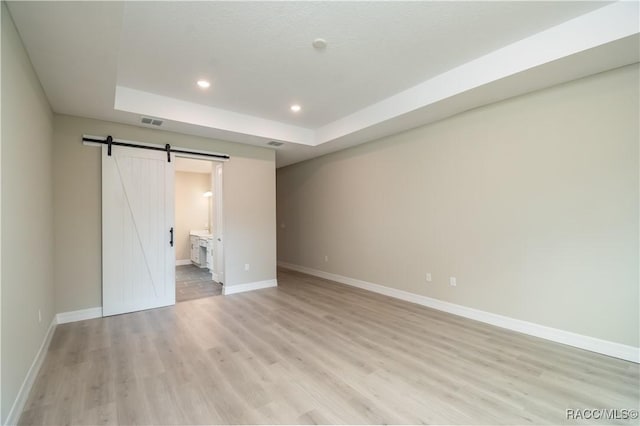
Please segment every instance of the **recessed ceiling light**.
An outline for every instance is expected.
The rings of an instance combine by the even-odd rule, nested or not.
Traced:
[[[291,111],[295,112],[299,112],[301,110],[301,106],[296,104],[295,104],[290,107]]]
[[[197,85],[201,88],[205,89],[210,87],[210,82],[206,80],[198,80],[197,83]]]

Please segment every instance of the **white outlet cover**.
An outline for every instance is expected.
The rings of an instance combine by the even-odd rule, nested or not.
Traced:
[[[452,286],[456,286],[457,284],[456,277],[450,277],[450,285]]]
[[[431,273],[426,273],[426,280],[427,282],[431,282],[432,281],[432,277]]]
[[[245,271],[249,271],[250,267],[250,264],[245,264]]]

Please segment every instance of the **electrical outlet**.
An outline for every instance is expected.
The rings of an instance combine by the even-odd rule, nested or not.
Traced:
[[[38,320],[40,324],[42,322],[42,318],[41,311],[39,308],[38,313]]]
[[[326,263],[327,261],[328,263],[329,259],[328,254],[327,256],[326,254],[324,259]]]
[[[426,282],[432,282],[432,277],[431,273],[426,273]]]
[[[250,264],[245,264],[245,271],[249,271],[250,269]]]
[[[456,277],[450,277],[450,286],[457,286],[457,284]]]
[[[280,225],[281,228],[284,229],[286,228],[286,225],[283,221]]]

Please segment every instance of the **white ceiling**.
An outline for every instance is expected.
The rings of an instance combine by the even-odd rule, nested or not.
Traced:
[[[558,3],[551,8],[543,3],[494,2],[490,3],[421,2],[403,3],[329,2],[287,3],[278,2],[258,3],[163,2],[150,5],[144,1],[125,4],[118,67],[118,85],[308,128],[320,127],[468,61],[578,15],[603,6],[597,3]],[[322,52],[315,51],[310,43],[319,36],[328,40],[328,47]],[[193,82],[199,77],[205,77],[213,83],[212,89],[203,92]],[[298,102],[305,107],[300,114],[292,114],[288,106]]]
[[[50,102],[55,112],[91,117],[139,125],[141,115],[164,118],[167,130],[263,146],[272,139],[286,142],[276,153],[279,167],[439,119],[493,101],[638,61],[638,2],[395,2],[12,2],[8,5]],[[310,43],[319,36],[329,43],[324,51],[315,51]],[[209,79],[213,86],[204,92],[194,84],[199,77]],[[293,102],[304,108],[297,114],[288,110]]]

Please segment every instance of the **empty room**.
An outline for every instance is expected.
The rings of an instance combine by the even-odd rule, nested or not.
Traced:
[[[0,425],[413,424],[469,425],[639,424],[640,382],[640,1],[95,1],[1,1],[0,284]]]

